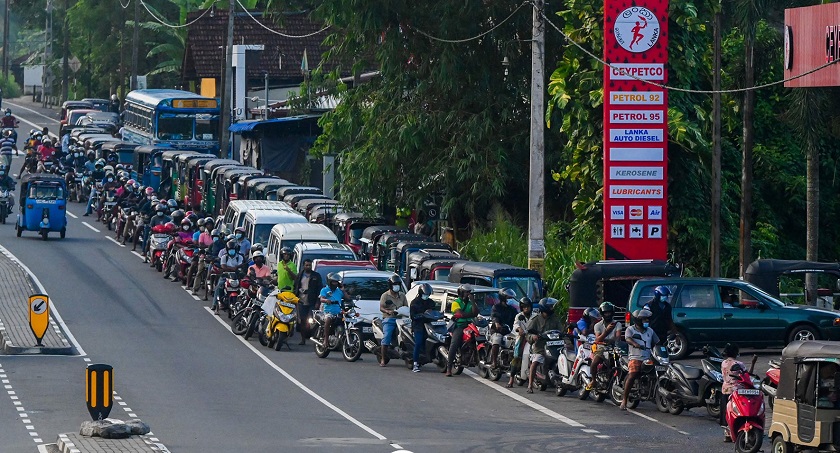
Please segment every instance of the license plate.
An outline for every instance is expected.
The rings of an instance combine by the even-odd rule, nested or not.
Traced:
[[[665,371],[666,369],[666,367],[664,366],[656,366],[656,370],[659,371]]]
[[[362,332],[365,333],[372,333],[373,331],[372,327],[362,327]]]
[[[563,344],[563,341],[561,340],[553,340],[555,341],[550,341],[546,342],[546,346],[558,346]]]
[[[757,389],[739,389],[738,388],[737,393],[741,395],[759,395],[761,390]]]
[[[446,325],[446,321],[435,321],[430,323],[433,326],[439,326]]]

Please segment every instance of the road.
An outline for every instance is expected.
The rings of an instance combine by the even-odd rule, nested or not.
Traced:
[[[717,452],[732,451],[732,444],[722,444],[722,430],[699,408],[675,417],[659,413],[651,403],[642,403],[637,411],[621,412],[611,404],[556,397],[553,392],[526,394],[523,388],[508,389],[470,374],[446,379],[429,364],[417,375],[400,366],[379,367],[369,354],[357,363],[346,363],[338,353],[318,360],[309,346],[277,352],[231,334],[225,318],[212,315],[206,302],[196,300],[177,284],[164,280],[128,248],[107,239],[112,234],[90,217],[82,217],[83,207],[73,203],[68,210],[67,239],[42,241],[30,232],[16,239],[12,224],[0,228],[0,244],[26,264],[43,284],[84,355],[68,357],[0,356],[0,375],[8,395],[0,395],[0,436],[3,452],[33,452],[37,443],[54,442],[58,433],[73,431],[88,417],[84,400],[84,367],[89,363],[107,363],[115,368],[115,390],[120,399],[111,416],[126,419],[137,415],[151,426],[154,436],[172,452],[293,451],[423,452],[550,451],[567,450],[598,451]],[[36,124],[58,128],[46,118],[18,109],[15,113]]]

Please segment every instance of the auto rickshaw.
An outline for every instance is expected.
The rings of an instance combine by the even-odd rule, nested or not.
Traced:
[[[257,196],[257,186],[264,183],[268,184],[273,183],[286,183],[287,181],[281,179],[275,176],[268,175],[264,175],[261,177],[256,177],[247,179],[245,183],[247,194],[240,199],[248,199],[250,200],[259,199]]]
[[[359,240],[361,244],[361,246],[358,252],[360,259],[369,260],[375,264],[375,246],[379,240],[380,236],[389,233],[408,233],[407,229],[394,225],[372,225],[364,229]]]
[[[129,170],[134,166],[134,151],[139,145],[132,143],[121,141],[110,141],[102,144],[99,150],[99,156],[107,160],[109,155],[114,155],[118,163],[128,167]]]
[[[789,344],[782,352],[782,359],[780,367],[780,379],[774,404],[772,422],[769,431],[773,453],[786,453],[803,450],[832,451],[840,451],[840,344],[826,341],[797,341]]]
[[[61,239],[65,238],[67,221],[66,216],[66,182],[62,176],[48,174],[27,174],[21,179],[20,202],[20,211],[16,224],[16,234],[20,238],[23,231],[37,231],[45,241],[50,231],[58,231]]]
[[[144,186],[151,187],[157,192],[160,186],[162,161],[162,154],[167,148],[147,146],[140,146],[134,150],[134,161],[131,173],[132,178],[139,182]]]

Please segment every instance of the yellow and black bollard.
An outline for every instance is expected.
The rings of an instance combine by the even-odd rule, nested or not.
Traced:
[[[113,403],[113,367],[106,364],[91,364],[86,367],[86,399],[87,407],[94,421],[107,418],[111,410]]]

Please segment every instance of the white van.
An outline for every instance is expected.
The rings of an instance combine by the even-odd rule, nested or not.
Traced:
[[[316,242],[339,243],[338,239],[334,233],[327,227],[321,224],[303,223],[281,223],[271,228],[270,236],[268,240],[268,244],[266,249],[267,263],[273,267],[277,264],[279,257],[279,252],[284,246],[293,249],[298,243],[307,242]]]
[[[297,269],[301,269],[304,260],[309,259],[313,260],[317,259],[326,260],[357,261],[357,257],[353,251],[348,245],[329,242],[302,242],[295,245],[292,252]]]
[[[245,235],[252,244],[259,243],[266,247],[273,227],[279,224],[308,224],[306,218],[290,208],[287,209],[251,209],[244,215],[242,226],[245,230]]]
[[[243,226],[245,214],[250,210],[257,209],[281,210],[292,209],[287,203],[280,201],[256,200],[232,200],[229,203],[221,220],[222,224],[217,220],[215,227],[220,229],[223,225],[232,232],[237,227]]]

